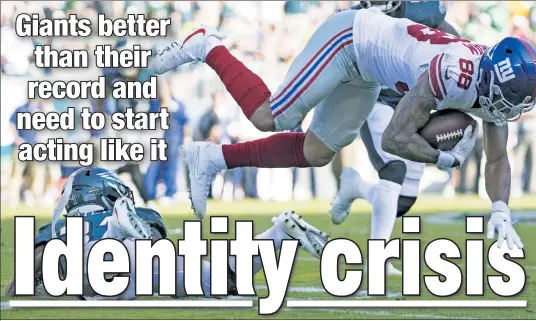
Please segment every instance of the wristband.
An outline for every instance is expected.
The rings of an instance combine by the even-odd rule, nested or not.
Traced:
[[[454,156],[449,153],[441,151],[440,150],[437,163],[435,164],[441,168],[445,169],[453,167],[453,165],[456,160]]]
[[[501,201],[496,201],[492,203],[492,213],[495,212],[502,212],[510,214],[510,210],[508,206],[505,202]]]

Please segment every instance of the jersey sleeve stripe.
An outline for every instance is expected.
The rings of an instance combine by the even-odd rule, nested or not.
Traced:
[[[439,78],[443,92],[442,92],[444,97],[447,96],[447,92],[442,75],[442,62],[444,55],[442,53],[439,59],[437,73],[437,77]]]
[[[438,73],[437,71],[438,59],[439,56],[435,56],[432,60],[430,64],[429,73],[429,79],[432,91],[435,97],[439,100],[443,100],[443,95],[440,89],[439,84],[437,77]]]

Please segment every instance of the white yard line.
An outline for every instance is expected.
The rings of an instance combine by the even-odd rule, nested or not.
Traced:
[[[473,319],[468,317],[458,318],[454,318],[451,316],[442,315],[434,314],[423,314],[401,313],[394,313],[383,311],[371,311],[359,309],[354,309],[350,310],[346,309],[337,309],[321,308],[312,310],[315,311],[346,314],[355,315],[379,316],[403,318],[409,318],[413,319],[417,318],[428,319],[462,319],[464,320],[469,319]],[[298,309],[292,308],[284,308],[280,311],[295,311]]]
[[[187,307],[200,308],[248,308],[253,307],[253,300],[216,300],[139,300],[125,301],[93,300],[89,301],[77,300],[15,300],[7,302],[11,308],[93,308],[97,307],[114,308],[181,308]]]
[[[441,308],[527,308],[527,300],[446,300],[442,301],[436,300],[368,300],[364,301],[354,300],[301,300],[289,299],[287,302],[287,307],[304,308],[380,308]]]
[[[327,293],[324,288],[320,287],[289,287],[288,292],[293,293]],[[368,296],[366,290],[360,290],[353,296],[357,299],[371,299],[378,298],[373,296]],[[388,292],[386,296],[386,297],[391,298],[401,297],[402,295],[403,294],[399,292],[397,293],[392,292]],[[255,288],[263,290],[267,289],[267,286],[261,285],[263,286],[258,286]]]

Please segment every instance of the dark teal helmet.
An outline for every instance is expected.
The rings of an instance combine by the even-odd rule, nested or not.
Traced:
[[[85,167],[79,169],[69,176],[63,188],[61,197],[54,211],[51,226],[52,232],[52,236],[56,238],[56,233],[55,226],[64,208],[67,212],[67,216],[73,216],[84,215],[90,212],[109,210],[113,210],[114,206],[116,200],[122,197],[129,197],[134,203],[133,194],[129,187],[120,179],[116,173],[100,167]]]
[[[117,174],[109,170],[99,167],[85,167],[72,174],[70,178],[72,183],[71,190],[68,200],[65,206],[68,215],[74,210],[83,206],[92,205],[92,208],[103,210],[109,210],[113,209],[115,201],[121,197],[126,196],[134,202],[133,194],[129,187],[121,180]],[[64,187],[62,194],[66,192],[67,182]]]
[[[406,18],[415,22],[434,28],[438,27],[445,19],[446,12],[446,8],[442,1],[360,1],[360,7],[365,8],[376,7],[386,14],[396,18]]]

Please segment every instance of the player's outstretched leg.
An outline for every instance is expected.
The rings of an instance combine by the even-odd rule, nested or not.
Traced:
[[[329,240],[327,234],[319,230],[305,221],[293,211],[287,211],[271,219],[274,225],[255,237],[258,240],[273,240],[274,248],[277,252],[281,249],[283,240],[299,240],[298,247],[309,253],[316,258],[319,258],[325,246]],[[235,256],[229,256],[228,277],[228,291],[230,295],[237,295],[236,282],[236,265]],[[209,296],[210,290],[210,269],[212,268],[209,261],[203,261],[202,272],[202,284],[204,293]],[[178,289],[183,289],[184,281],[184,261],[182,257],[177,257],[177,275]],[[263,266],[262,261],[260,256],[253,256],[253,273],[254,275],[262,270]],[[182,297],[185,293],[179,293]],[[222,267],[213,267],[217,269]]]
[[[319,259],[323,250],[329,239],[328,235],[308,223],[300,216],[293,211],[286,211],[277,216],[272,218],[274,225],[262,233],[256,236],[255,239],[266,240],[273,240],[274,244],[275,250],[280,250],[283,240],[295,239],[299,241],[298,247],[309,253],[314,257]],[[230,289],[237,291],[233,286],[236,282],[234,273],[235,269],[235,256],[229,257],[230,278],[229,281]],[[253,256],[253,273],[256,274],[262,269],[262,262],[260,256]],[[205,280],[205,284],[211,284]],[[208,275],[211,273],[205,273]]]
[[[274,131],[275,127],[270,108],[270,98],[271,92],[261,78],[250,70],[240,61],[230,53],[226,47],[222,45],[221,41],[225,36],[212,27],[204,26],[193,32],[182,41],[173,41],[156,52],[153,58],[151,67],[155,73],[162,74],[183,64],[200,61],[210,66],[218,75],[228,91],[240,107],[245,115],[260,131]]]
[[[333,224],[341,224],[346,219],[351,209],[352,204],[358,197],[366,200],[372,204],[376,185],[370,183],[363,180],[359,174],[355,169],[349,167],[343,169],[341,173],[339,190],[334,200],[333,200],[330,212]]]
[[[360,198],[367,200],[372,206],[371,221],[371,239],[382,239],[389,240],[396,221],[398,207],[399,197],[405,175],[405,164],[401,161],[392,161],[385,166],[383,173],[380,169],[380,182],[377,184],[372,184],[362,179],[358,172],[351,168],[344,168],[341,174],[341,180],[339,192],[333,202],[330,212],[333,223],[338,224],[342,223],[349,214],[352,204],[355,199]],[[386,271],[388,275],[401,275],[401,272],[393,266],[390,261],[386,266]]]
[[[279,133],[263,139],[243,143],[227,145],[217,145],[206,142],[196,142],[182,147],[182,157],[189,171],[189,178],[188,187],[194,213],[198,218],[203,219],[206,211],[206,201],[212,181],[221,170],[241,167],[277,168],[306,167],[316,166],[306,159],[304,147],[307,134],[303,133]],[[329,154],[325,159],[331,159],[333,152],[325,148],[324,153]],[[309,143],[320,154],[322,147],[315,148],[318,144]],[[314,136],[310,132],[308,136]],[[312,137],[310,141],[316,141]]]
[[[262,80],[231,55],[224,46],[215,46],[221,37],[210,29],[206,29],[205,33],[196,31],[180,44],[169,46],[158,54],[155,60],[158,65],[158,59],[175,59],[181,63],[197,60],[204,61],[215,71],[249,120],[261,131],[281,131],[294,129],[310,110],[324,100],[340,85],[351,81],[359,77],[353,45],[353,24],[355,13],[350,11],[334,15],[320,26],[291,65],[285,79],[271,98],[269,90]],[[206,199],[211,182],[217,173],[226,168],[244,167],[281,168],[324,166],[337,152],[311,131],[307,133],[279,133],[263,139],[234,145],[215,146],[204,143],[195,143],[182,149],[190,174],[190,195],[195,214],[198,218],[204,218],[206,209]],[[332,127],[340,124],[327,124]],[[336,106],[332,106],[334,113]]]

